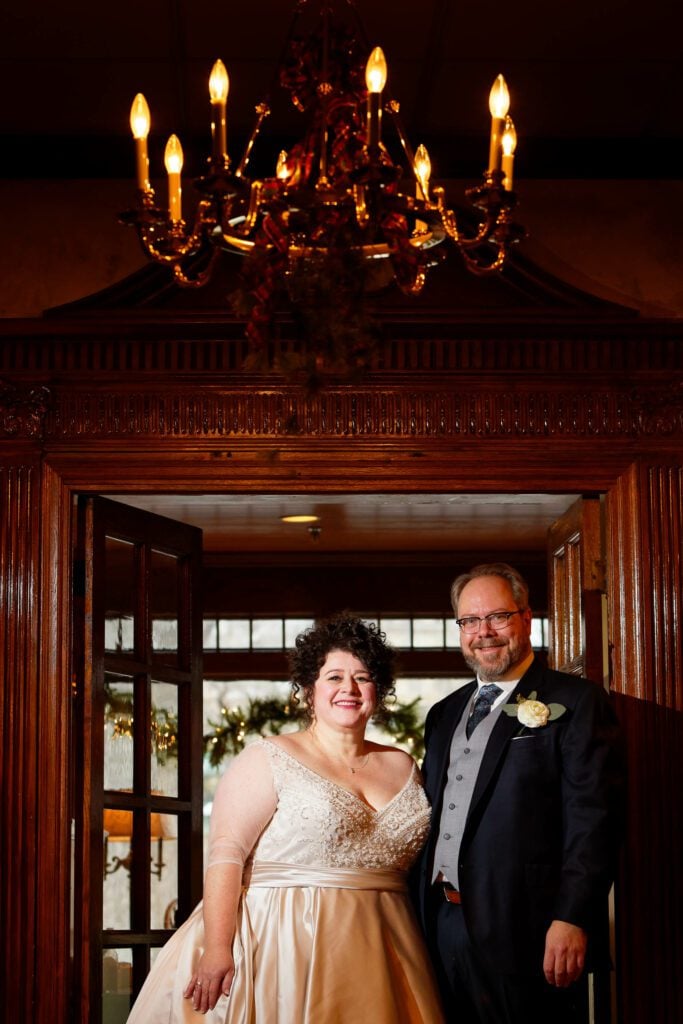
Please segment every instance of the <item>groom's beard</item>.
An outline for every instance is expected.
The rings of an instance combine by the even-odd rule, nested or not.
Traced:
[[[466,663],[478,676],[482,681],[494,682],[500,679],[518,664],[522,662],[530,652],[531,646],[527,637],[519,637],[515,636],[508,638],[498,636],[474,640],[470,645],[470,649],[467,653],[463,652]]]

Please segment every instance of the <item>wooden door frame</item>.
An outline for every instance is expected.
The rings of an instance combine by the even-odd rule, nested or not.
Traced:
[[[608,555],[607,595],[612,683],[639,763],[648,758],[664,780],[683,708],[683,650],[670,622],[672,610],[683,606],[683,465],[683,359],[679,325],[539,323],[515,326],[416,324],[387,346],[400,354],[395,371],[374,373],[360,386],[331,382],[320,394],[307,394],[294,384],[228,370],[222,324],[116,323],[104,318],[96,330],[91,323],[28,325],[0,346],[0,563],[5,607],[0,601],[0,743],[8,808],[0,813],[0,840],[7,865],[1,891],[0,933],[8,951],[1,980],[11,1017],[31,1016],[36,1024],[69,1024],[70,744],[72,685],[70,674],[72,503],[79,493],[404,493],[604,493]],[[657,941],[638,948],[637,931],[681,895],[682,880],[659,869],[658,849],[683,850],[666,787],[657,801],[634,775],[629,794],[632,838],[627,844],[622,874],[629,893],[629,926],[621,934],[624,1024],[659,1014],[659,1019],[679,1019],[673,980],[683,952],[669,923]],[[652,994],[649,980],[657,974],[664,980]]]
[[[53,580],[56,586],[42,590],[41,636],[68,639],[70,628],[70,591],[71,511],[75,496],[84,491],[140,491],[143,479],[146,491],[173,493],[191,490],[206,488],[206,475],[210,471],[213,492],[285,492],[292,489],[292,471],[264,463],[262,445],[248,453],[242,450],[239,475],[216,473],[216,461],[211,452],[194,452],[191,461],[182,456],[139,455],[135,459],[135,473],[131,475],[131,452],[99,452],[93,462],[81,451],[51,455],[43,465],[41,562],[43,579]],[[39,772],[38,833],[41,838],[37,853],[37,929],[36,964],[46,963],[68,950],[67,930],[70,869],[69,860],[68,783],[68,743],[40,743],[40,749],[51,753],[50,764],[43,758]],[[367,454],[362,464],[352,457],[320,460],[319,445],[298,445],[285,464],[295,457],[298,467],[296,488],[311,491],[369,490],[386,492],[455,491],[503,492],[511,488],[499,479],[485,487],[482,480],[463,475],[457,456],[421,459],[417,477],[413,454],[393,455],[391,472],[384,474],[380,487],[369,482],[377,479],[378,462],[384,467],[387,453],[383,446]],[[44,738],[68,735],[71,686],[66,642],[45,642],[40,645],[40,731]],[[623,531],[623,489],[630,493],[642,469],[619,459],[607,472],[591,472],[591,488],[607,492],[608,535]],[[55,1006],[67,1006],[69,979],[62,969],[60,988],[37,986],[35,1021],[57,1020]],[[516,464],[514,489],[543,492],[558,482],[556,465],[551,478],[541,474],[534,458],[525,465]],[[636,574],[636,545],[630,542],[612,545],[613,576],[623,580]],[[562,476],[562,488],[583,490],[580,460],[571,459],[573,471]],[[611,616],[614,629],[612,640],[614,650],[633,650],[620,633],[620,622]],[[613,681],[622,692],[644,689],[634,678]],[[629,600],[623,586],[618,587],[622,602]],[[617,528],[613,518],[622,520]]]

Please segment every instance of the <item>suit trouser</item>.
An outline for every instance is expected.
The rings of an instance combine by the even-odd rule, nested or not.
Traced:
[[[441,889],[434,887],[432,894],[429,933],[428,937],[447,1018],[453,1024],[585,1024],[587,1017],[585,1009],[585,986],[580,982],[567,989],[558,989],[548,984],[542,974],[537,977],[506,975],[499,972],[478,954],[470,939],[461,905],[446,902]]]

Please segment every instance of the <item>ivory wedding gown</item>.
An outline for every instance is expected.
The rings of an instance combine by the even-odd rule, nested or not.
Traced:
[[[441,1024],[443,1017],[423,941],[406,892],[406,874],[426,838],[431,813],[414,765],[408,781],[385,807],[375,810],[342,786],[317,774],[273,742],[260,739],[237,757],[217,787],[210,836],[208,864],[246,862],[233,951],[236,969],[230,997],[221,996],[214,1010],[202,1016],[182,994],[204,947],[201,903],[160,952],[131,1013],[129,1024],[274,1024]]]

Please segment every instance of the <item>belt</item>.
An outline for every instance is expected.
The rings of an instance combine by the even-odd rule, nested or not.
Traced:
[[[448,883],[446,882],[438,881],[434,883],[434,888],[442,895],[447,902],[460,905],[462,902],[461,893]]]

